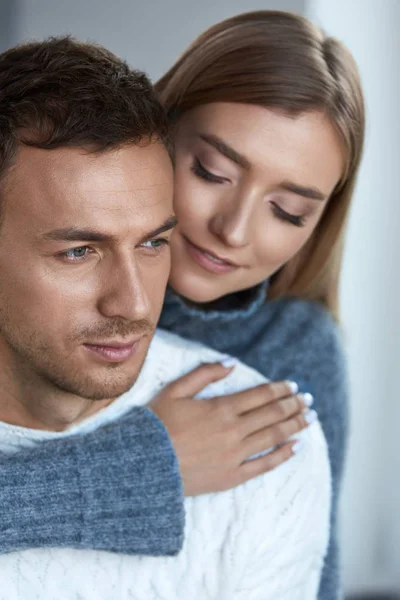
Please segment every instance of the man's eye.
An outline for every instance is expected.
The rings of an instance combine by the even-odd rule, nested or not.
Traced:
[[[81,246],[83,247],[79,247],[68,250],[62,253],[63,256],[67,258],[70,262],[75,262],[82,261],[87,255],[89,251],[89,247],[87,246]]]
[[[160,250],[162,247],[170,245],[169,244],[169,239],[165,238],[158,238],[150,240],[149,240],[141,244],[142,247],[150,249],[154,251]]]

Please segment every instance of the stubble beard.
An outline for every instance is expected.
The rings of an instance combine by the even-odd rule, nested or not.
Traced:
[[[63,356],[48,345],[40,341],[37,333],[31,334],[23,333],[20,328],[11,328],[10,324],[1,319],[0,326],[0,334],[9,349],[14,356],[13,365],[14,376],[25,386],[35,386],[39,390],[53,390],[57,393],[70,394],[91,401],[102,401],[115,398],[125,393],[134,385],[141,371],[155,328],[148,322],[133,323],[129,324],[125,323],[108,322],[94,330],[85,330],[78,335],[70,336],[69,341],[73,350],[70,355]],[[86,372],[83,359],[81,365],[74,364],[78,359],[72,356],[81,344],[77,340],[104,338],[115,336],[125,336],[139,333],[146,333],[140,344],[147,343],[147,347],[141,358],[136,356],[135,366],[118,363],[112,363],[95,366],[89,360]]]

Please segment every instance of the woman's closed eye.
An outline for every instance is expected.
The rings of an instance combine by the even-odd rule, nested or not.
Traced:
[[[275,202],[271,202],[275,216],[281,220],[292,224],[298,227],[304,226],[305,220],[304,216],[300,215],[294,215],[286,211]]]
[[[195,157],[191,170],[196,176],[211,183],[222,184],[230,181],[229,179],[217,175],[206,169],[197,157]],[[275,216],[281,220],[289,223],[295,226],[300,227],[304,226],[305,222],[305,219],[303,215],[295,215],[284,210],[280,205],[275,202],[271,202]]]
[[[206,181],[213,183],[221,184],[229,181],[229,179],[216,175],[205,168],[197,157],[195,157],[193,164],[191,168],[192,172],[198,177]]]

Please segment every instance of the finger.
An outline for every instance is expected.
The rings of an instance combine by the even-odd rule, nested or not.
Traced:
[[[240,483],[243,483],[247,481],[272,470],[279,466],[291,458],[296,453],[297,449],[292,449],[296,446],[301,447],[296,439],[280,446],[266,455],[242,463],[239,468],[239,473]]]
[[[308,411],[308,412],[297,415],[287,420],[259,431],[247,437],[244,441],[243,446],[243,450],[245,458],[253,455],[288,441],[291,436],[305,429],[312,422],[318,417],[315,411]]]
[[[168,389],[168,393],[178,398],[194,396],[200,392],[208,385],[224,378],[231,372],[234,367],[234,365],[226,367],[221,363],[211,363],[202,365],[168,385],[166,389]]]
[[[252,411],[247,412],[240,417],[243,431],[246,435],[250,435],[255,432],[286,420],[302,412],[306,408],[310,407],[312,402],[311,395],[298,394],[296,395],[273,402]]]
[[[291,396],[298,392],[298,386],[294,382],[284,381],[278,382],[271,382],[234,394],[230,397],[234,403],[234,407],[237,414],[243,414],[262,406],[283,398]]]

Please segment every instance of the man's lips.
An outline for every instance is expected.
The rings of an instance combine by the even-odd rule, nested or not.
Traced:
[[[92,343],[85,343],[84,346],[88,351],[109,362],[121,362],[131,357],[137,350],[140,344],[142,337],[136,337],[135,339],[127,343],[127,342],[116,341],[116,340]]]
[[[184,236],[182,236],[189,255],[201,266],[208,271],[217,274],[223,274],[231,272],[239,268],[239,265],[232,262],[194,244]]]

